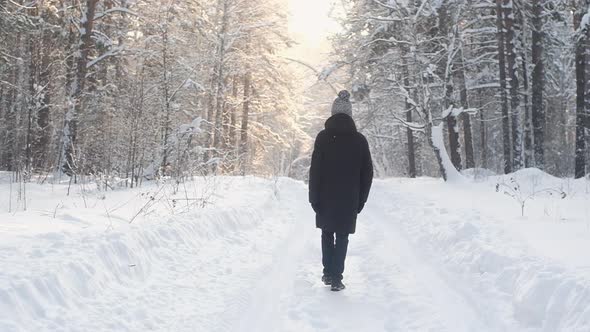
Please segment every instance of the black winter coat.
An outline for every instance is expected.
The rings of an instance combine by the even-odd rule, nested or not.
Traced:
[[[318,134],[314,144],[309,179],[309,200],[316,212],[316,226],[327,231],[351,234],[355,232],[357,215],[367,201],[373,178],[373,167],[368,143],[365,137],[357,131],[353,118],[345,114],[335,114],[325,122],[325,129]]]

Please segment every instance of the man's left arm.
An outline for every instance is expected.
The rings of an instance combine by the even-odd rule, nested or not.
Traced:
[[[320,197],[320,179],[321,157],[321,150],[319,144],[319,134],[314,144],[314,149],[312,155],[310,170],[309,175],[309,201],[317,214],[319,211]]]

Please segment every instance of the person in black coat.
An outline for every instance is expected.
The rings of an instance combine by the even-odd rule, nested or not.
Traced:
[[[366,138],[357,131],[355,123],[352,117],[352,106],[349,100],[350,94],[344,89],[338,95],[332,106],[332,115],[325,123],[325,129],[318,134],[314,146],[309,177],[309,200],[316,215],[316,227],[322,229],[322,254],[323,272],[322,281],[327,285],[331,285],[334,292],[343,289],[342,277],[348,244],[348,235],[355,233],[357,216],[362,210],[368,198],[373,178],[373,169],[370,151]]]

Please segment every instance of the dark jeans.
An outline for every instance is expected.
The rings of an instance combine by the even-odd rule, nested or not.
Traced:
[[[342,280],[342,276],[344,269],[346,255],[347,251],[348,243],[349,242],[347,233],[336,233],[336,239],[334,239],[334,232],[322,231],[322,253],[323,273],[330,276],[334,279]]]

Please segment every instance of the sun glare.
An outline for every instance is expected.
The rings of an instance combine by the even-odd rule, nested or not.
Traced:
[[[317,61],[323,56],[321,55],[329,50],[329,42],[327,39],[329,35],[338,31],[339,25],[330,14],[333,7],[333,0],[289,0],[289,7],[290,11],[289,22],[289,30],[292,38],[299,44],[291,50],[291,53],[309,61]]]

